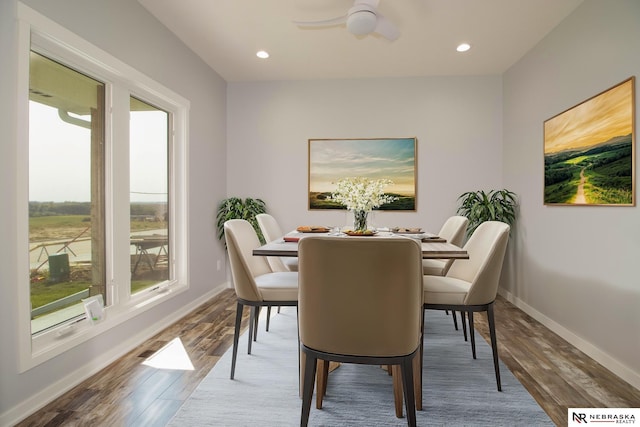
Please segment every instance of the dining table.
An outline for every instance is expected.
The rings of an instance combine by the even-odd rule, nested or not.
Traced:
[[[396,233],[388,231],[379,231],[375,234],[368,237],[369,238],[401,237],[413,238],[421,240],[422,252],[423,259],[468,259],[469,256],[466,250],[450,243],[434,234],[426,232],[417,234],[410,234]],[[331,232],[318,233],[310,232],[301,232],[293,230],[280,238],[265,244],[253,250],[253,256],[260,256],[293,257],[298,257],[298,240],[308,236],[342,236],[345,238],[350,238],[350,236],[342,232],[335,233]]]
[[[450,243],[435,234],[427,232],[411,233],[399,233],[383,229],[366,236],[374,239],[393,237],[401,237],[417,239],[421,242],[423,259],[469,259],[469,255],[466,250]],[[309,236],[338,236],[346,238],[353,237],[342,231],[333,232],[329,229],[318,232],[316,228],[310,227],[312,231],[304,232],[294,230],[277,239],[267,243],[253,250],[253,256],[292,257],[298,257],[298,241]],[[414,365],[416,384],[416,406],[417,410],[422,410],[422,395],[421,360],[416,358]],[[395,409],[397,417],[402,417],[402,387],[400,382],[395,385]],[[400,376],[398,371],[394,376],[394,381],[398,381]],[[303,378],[303,366],[301,365],[301,378]]]

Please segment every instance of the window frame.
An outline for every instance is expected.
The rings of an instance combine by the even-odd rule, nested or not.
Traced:
[[[171,213],[172,203],[172,192],[169,186],[171,181],[171,174],[173,169],[171,153],[174,140],[173,135],[173,130],[174,118],[172,113],[146,99],[140,97],[130,92],[129,100],[135,99],[167,114],[167,126],[166,130],[167,134],[167,179],[168,177],[167,188],[168,195],[167,202],[167,214]],[[133,299],[139,298],[146,293],[164,290],[174,278],[173,264],[168,259],[169,267],[169,278],[164,281],[155,283],[144,289],[140,290],[134,294],[130,294]],[[170,259],[173,255],[171,251],[173,247],[171,244],[171,238],[174,237],[171,231],[171,222],[167,222],[167,228],[169,240],[167,247],[168,256]],[[131,149],[131,141],[130,138],[128,148]],[[131,206],[131,196],[127,205]],[[131,282],[128,290],[131,291]],[[130,235],[133,231],[129,230]],[[131,123],[131,118],[128,123]]]
[[[22,3],[18,3],[18,74],[17,97],[18,119],[16,158],[18,168],[16,200],[17,218],[16,236],[18,265],[25,266],[16,283],[18,298],[19,371],[24,372],[119,325],[188,289],[188,193],[188,120],[190,105],[188,100],[57,24]],[[71,68],[105,82],[105,206],[106,292],[109,305],[105,307],[105,320],[92,326],[86,318],[74,319],[35,335],[31,335],[31,311],[29,279],[29,219],[28,214],[29,191],[28,178],[29,152],[29,54],[32,49]],[[130,265],[129,246],[130,224],[129,175],[121,170],[129,171],[129,99],[130,95],[161,108],[169,113],[169,237],[172,277],[159,285],[132,295],[130,291]]]

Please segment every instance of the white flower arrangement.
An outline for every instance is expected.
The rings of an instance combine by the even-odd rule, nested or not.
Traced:
[[[397,197],[385,195],[384,191],[384,187],[393,183],[393,181],[386,179],[373,180],[365,177],[349,177],[341,179],[337,182],[337,188],[331,195],[330,200],[340,203],[350,210],[368,212],[384,204],[397,200]]]

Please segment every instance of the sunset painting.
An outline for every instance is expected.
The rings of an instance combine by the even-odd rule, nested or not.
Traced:
[[[544,153],[545,167],[544,204],[549,205],[555,204],[566,205],[602,205],[635,206],[634,85],[633,77],[587,100],[576,106],[545,121],[544,126]]]
[[[380,206],[380,210],[416,210],[416,138],[374,138],[372,139],[309,139],[309,209],[345,209],[342,205],[328,200],[335,188],[338,180],[350,177],[365,177],[371,179],[389,179],[394,183],[385,188],[386,194],[395,196],[397,200],[391,203]]]

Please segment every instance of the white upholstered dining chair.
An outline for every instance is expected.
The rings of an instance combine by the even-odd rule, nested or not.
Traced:
[[[445,221],[438,234],[438,236],[457,246],[462,246],[464,241],[465,236],[468,223],[468,219],[463,216],[452,216]],[[445,260],[437,259],[423,259],[423,274],[428,275],[435,275],[444,276],[447,272],[453,263],[454,259]]]
[[[263,213],[255,216],[264,238],[267,243],[280,239],[284,235],[276,219],[271,214]],[[267,257],[267,261],[274,272],[298,271],[298,257]],[[271,306],[267,307],[266,330],[267,332],[269,330],[271,311]],[[280,307],[278,307],[278,312],[280,312]]]
[[[261,231],[267,243],[282,238],[284,234],[275,218],[269,214],[264,213],[256,215],[256,218]],[[294,257],[266,257],[273,271],[298,271],[298,259]]]
[[[445,276],[425,275],[423,279],[424,295],[424,309],[431,309],[461,311],[468,314],[473,359],[476,358],[473,318],[473,312],[483,312],[487,313],[497,387],[501,392],[501,385],[498,360],[498,354],[493,307],[497,292],[504,258],[509,237],[509,224],[495,221],[481,223],[463,247],[469,254],[469,260],[459,260],[453,264]]]
[[[248,338],[248,353],[251,354],[251,343],[257,333],[257,319],[260,307],[283,306],[297,306],[298,298],[298,272],[273,272],[264,257],[252,255],[252,250],[262,245],[254,229],[248,221],[240,219],[225,221],[224,229],[234,287],[237,298],[237,304],[230,379],[234,379],[237,352],[243,309],[245,305],[251,307]]]
[[[468,224],[468,218],[461,216],[452,216],[447,219],[439,231],[438,236],[457,246],[463,246],[464,240]],[[456,259],[423,259],[423,274],[428,275],[444,276]],[[452,311],[452,317],[455,329],[458,330],[458,326],[456,312]],[[465,342],[467,339],[466,324],[462,316],[462,323]]]
[[[300,426],[306,426],[308,422],[318,360],[339,362],[380,365],[400,365],[408,426],[416,424],[413,365],[420,354],[422,331],[422,250],[417,240],[404,238],[373,239],[365,237],[308,237],[299,242],[299,333],[303,364],[303,400]],[[322,393],[320,384],[316,393]]]

